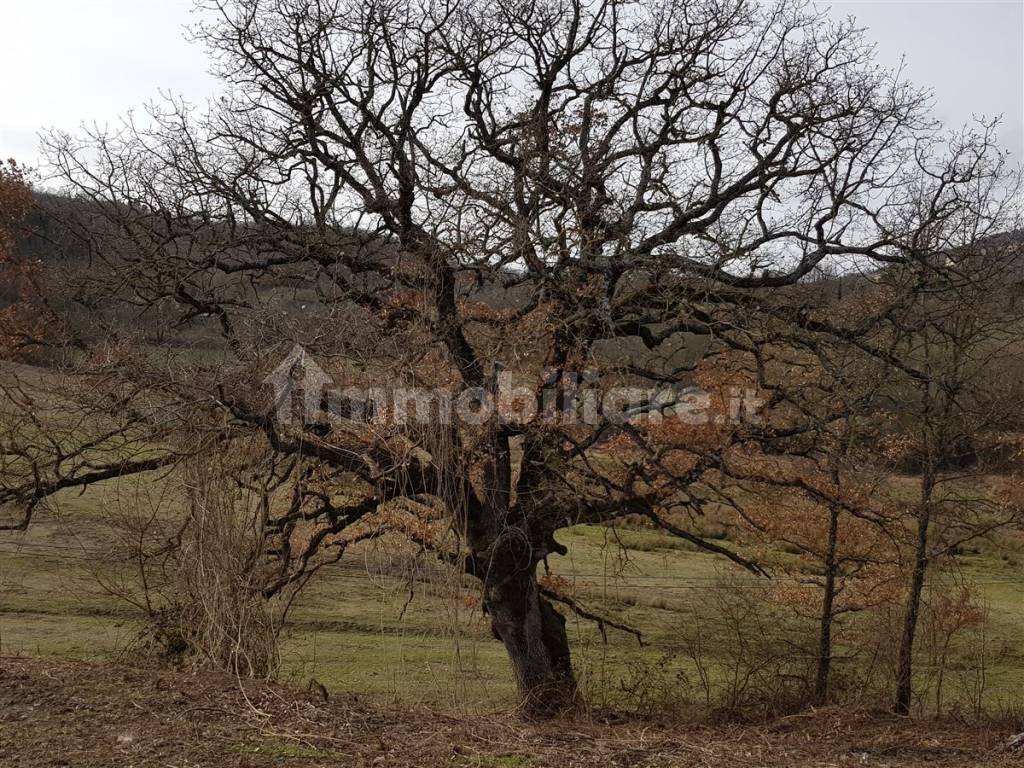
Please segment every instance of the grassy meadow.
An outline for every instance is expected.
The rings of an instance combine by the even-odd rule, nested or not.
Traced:
[[[453,577],[403,543],[385,538],[352,547],[340,562],[325,569],[300,593],[283,635],[281,677],[301,688],[313,677],[333,692],[344,692],[377,701],[442,708],[448,711],[501,711],[514,705],[511,673],[501,644],[492,637],[471,584]],[[708,688],[729,687],[738,673],[735,644],[719,624],[708,623],[722,594],[756,594],[798,577],[775,568],[775,579],[761,581],[715,556],[696,551],[691,545],[649,529],[577,526],[558,534],[569,555],[549,559],[551,573],[571,585],[576,599],[588,609],[641,631],[643,641],[609,626],[605,638],[593,623],[570,616],[574,660],[589,702],[598,706],[656,711],[693,708],[707,702]],[[0,654],[91,659],[123,658],[139,635],[138,610],[100,586],[131,577],[130,570],[113,571],[103,554],[111,547],[105,521],[126,490],[113,481],[79,492],[66,492],[23,533],[0,533]],[[1010,708],[1024,686],[1024,656],[1019,640],[1024,634],[1024,537],[1008,532],[967,549],[956,558],[955,568],[979,586],[989,612],[983,630],[953,645],[946,678],[946,702],[958,700],[964,689],[980,689],[986,708]],[[874,631],[855,614],[839,619],[835,680],[853,676],[865,665],[886,663],[843,648],[844,638]],[[917,665],[925,693],[930,696],[934,674],[926,651]],[[772,617],[754,614],[737,617],[751,627]],[[769,566],[786,563],[788,554],[776,551],[768,554]],[[813,644],[813,621],[801,623],[807,643]],[[979,648],[984,651],[983,680],[975,668]],[[791,649],[796,663],[810,645]]]

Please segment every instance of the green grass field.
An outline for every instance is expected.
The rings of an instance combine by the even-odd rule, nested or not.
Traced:
[[[352,548],[341,562],[324,570],[305,590],[290,615],[282,650],[282,678],[303,687],[312,676],[332,690],[388,702],[427,705],[453,711],[500,711],[514,705],[512,680],[502,646],[490,634],[487,620],[471,599],[472,588],[450,576],[413,580],[411,554],[396,543],[385,540]],[[574,585],[577,598],[591,609],[643,632],[643,647],[630,635],[609,628],[606,642],[592,623],[570,617],[575,664],[588,697],[595,704],[617,707],[681,705],[702,699],[699,671],[681,639],[707,622],[717,586],[727,576],[737,591],[763,589],[765,584],[721,559],[654,531],[580,526],[558,534],[570,553],[550,560],[552,571]],[[113,506],[118,489],[110,484],[60,496],[54,512],[40,516],[26,533],[0,533],[0,653],[99,659],[115,657],[131,645],[139,630],[135,609],[100,589],[98,579],[115,579],[118,574],[104,571],[102,552],[109,546],[101,519]],[[991,611],[981,641],[986,647],[984,699],[993,708],[1010,706],[1024,686],[1024,659],[1018,638],[1024,635],[1024,539],[1007,533],[994,542],[982,542],[957,558],[958,570],[978,584]],[[708,624],[706,655],[713,683],[727,684],[734,660],[723,650],[727,644]],[[975,672],[967,654],[976,652],[978,640],[956,645],[946,686],[964,682]],[[843,638],[856,635],[858,618],[848,618],[839,626],[837,672],[839,678],[867,662],[861,657],[845,658]],[[923,660],[919,666],[926,689],[933,675]]]

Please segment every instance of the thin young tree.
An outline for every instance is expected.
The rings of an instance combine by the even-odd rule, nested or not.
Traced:
[[[1019,520],[1021,509],[1014,503],[977,487],[966,488],[969,481],[1006,468],[1006,454],[997,446],[1004,426],[1016,418],[1020,402],[1004,393],[998,379],[1021,357],[1015,313],[1006,311],[1003,287],[1020,263],[1020,245],[996,235],[1019,224],[1016,189],[1005,196],[994,196],[985,184],[960,189],[969,205],[949,204],[943,189],[958,170],[935,170],[924,153],[919,160],[932,192],[923,202],[919,217],[942,211],[919,237],[922,253],[887,276],[895,298],[893,312],[895,351],[902,363],[902,384],[892,394],[903,421],[889,454],[919,478],[917,501],[910,513],[909,575],[897,661],[894,710],[908,715],[912,706],[914,645],[926,580],[933,563],[966,543]]]

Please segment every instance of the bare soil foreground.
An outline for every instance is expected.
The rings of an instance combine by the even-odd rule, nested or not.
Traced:
[[[981,727],[956,721],[904,721],[884,714],[828,710],[757,725],[669,728],[635,720],[610,722],[590,717],[531,725],[511,715],[457,718],[418,711],[390,710],[348,699],[326,702],[290,689],[239,683],[230,677],[210,674],[196,675],[47,659],[1,658],[0,663],[0,765],[7,767],[159,766],[163,768],[253,766],[459,766],[530,767],[681,766],[738,768],[748,766],[1021,766],[1022,760],[1004,748],[1011,725]]]

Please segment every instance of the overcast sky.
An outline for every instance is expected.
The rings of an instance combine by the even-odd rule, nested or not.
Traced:
[[[217,84],[207,73],[203,50],[184,39],[184,27],[191,22],[192,0],[4,0],[0,21],[4,34],[0,50],[0,159],[12,156],[24,163],[39,165],[37,133],[50,126],[73,131],[84,122],[116,123],[119,116],[157,96],[162,89],[199,103],[216,93]],[[1004,115],[1001,142],[1020,163],[1024,148],[1024,0],[845,0],[831,4],[834,15],[854,15],[878,44],[880,62],[894,67],[905,54],[910,80],[935,90],[936,114],[950,124],[960,124],[976,115]]]

